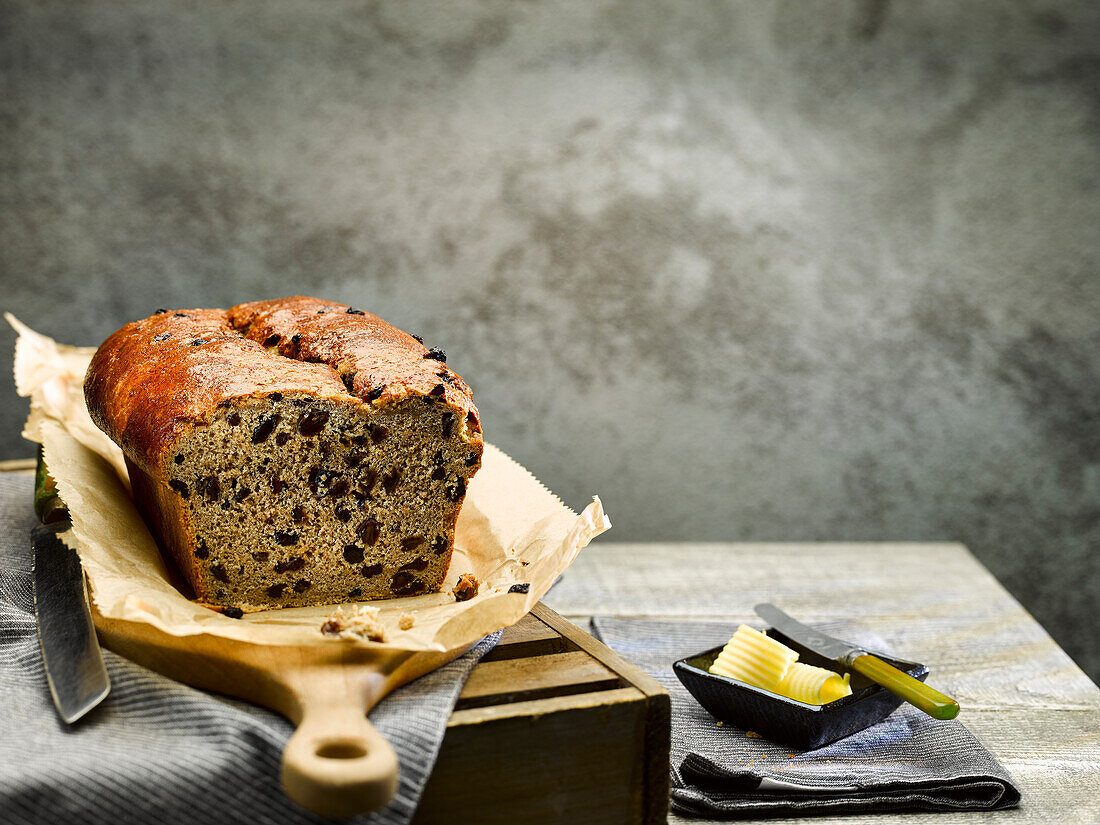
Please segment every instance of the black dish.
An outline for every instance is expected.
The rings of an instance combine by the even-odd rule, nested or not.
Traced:
[[[762,735],[778,743],[806,750],[824,746],[882,721],[904,701],[856,672],[851,672],[852,695],[824,705],[810,705],[760,689],[728,677],[710,673],[708,669],[723,649],[719,647],[679,660],[673,664],[674,673],[696,700],[716,718]],[[799,653],[799,662],[838,671],[839,665],[816,654],[773,628],[768,628],[764,633]],[[930,671],[924,665],[897,659],[877,652],[878,657],[920,681],[924,681]]]

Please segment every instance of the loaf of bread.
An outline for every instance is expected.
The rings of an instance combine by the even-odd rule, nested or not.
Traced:
[[[440,589],[452,553],[455,525],[470,479],[480,467],[483,445],[478,414],[465,381],[446,366],[445,354],[363,310],[302,296],[216,309],[163,311],[112,333],[94,355],[85,380],[85,397],[93,420],[123,449],[136,503],[150,527],[192,586],[198,600],[232,614],[274,608],[415,595]]]

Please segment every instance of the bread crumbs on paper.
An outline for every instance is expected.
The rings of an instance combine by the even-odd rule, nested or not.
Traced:
[[[326,617],[320,628],[322,634],[332,636],[347,634],[360,637],[376,642],[382,642],[386,640],[385,630],[379,620],[380,608],[372,606],[363,605],[356,608],[350,613],[346,613],[343,606],[337,607],[335,611]]]
[[[759,733],[752,731],[747,731],[745,737],[755,739],[761,738],[761,735]]]
[[[467,601],[477,595],[479,583],[476,577],[469,573],[464,573],[460,578],[453,589],[452,592],[457,602]]]
[[[400,630],[409,630],[415,625],[415,616],[409,613],[404,612],[399,615],[398,624]]]

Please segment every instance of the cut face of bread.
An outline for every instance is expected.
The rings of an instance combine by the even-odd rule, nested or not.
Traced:
[[[351,399],[347,403],[303,394],[275,393],[270,396],[223,401],[207,426],[193,427],[178,440],[162,471],[170,491],[181,503],[178,523],[190,544],[192,580],[197,592],[211,594],[213,603],[249,609],[274,603],[290,606],[414,595],[439,589],[449,563],[455,522],[470,470],[481,458],[460,436],[461,423],[450,410],[417,397],[377,412]],[[142,493],[157,495],[159,484]]]
[[[218,310],[163,311],[119,329],[96,351],[84,382],[91,418],[123,449],[138,509],[202,602],[232,612],[414,595],[439,590],[451,558],[455,525],[468,483],[479,468],[483,447],[479,417],[467,384],[446,365],[446,355],[366,311],[300,296]]]

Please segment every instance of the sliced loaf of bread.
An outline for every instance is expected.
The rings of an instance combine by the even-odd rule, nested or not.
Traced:
[[[239,305],[229,310],[162,311],[111,334],[94,356],[84,386],[92,419],[121,446],[127,460],[134,497],[149,526],[180,568],[199,600],[233,615],[263,609],[415,595],[440,589],[450,561],[455,525],[469,480],[479,468],[483,447],[479,417],[466,383],[445,365],[445,355],[367,312],[340,304],[301,296]]]

